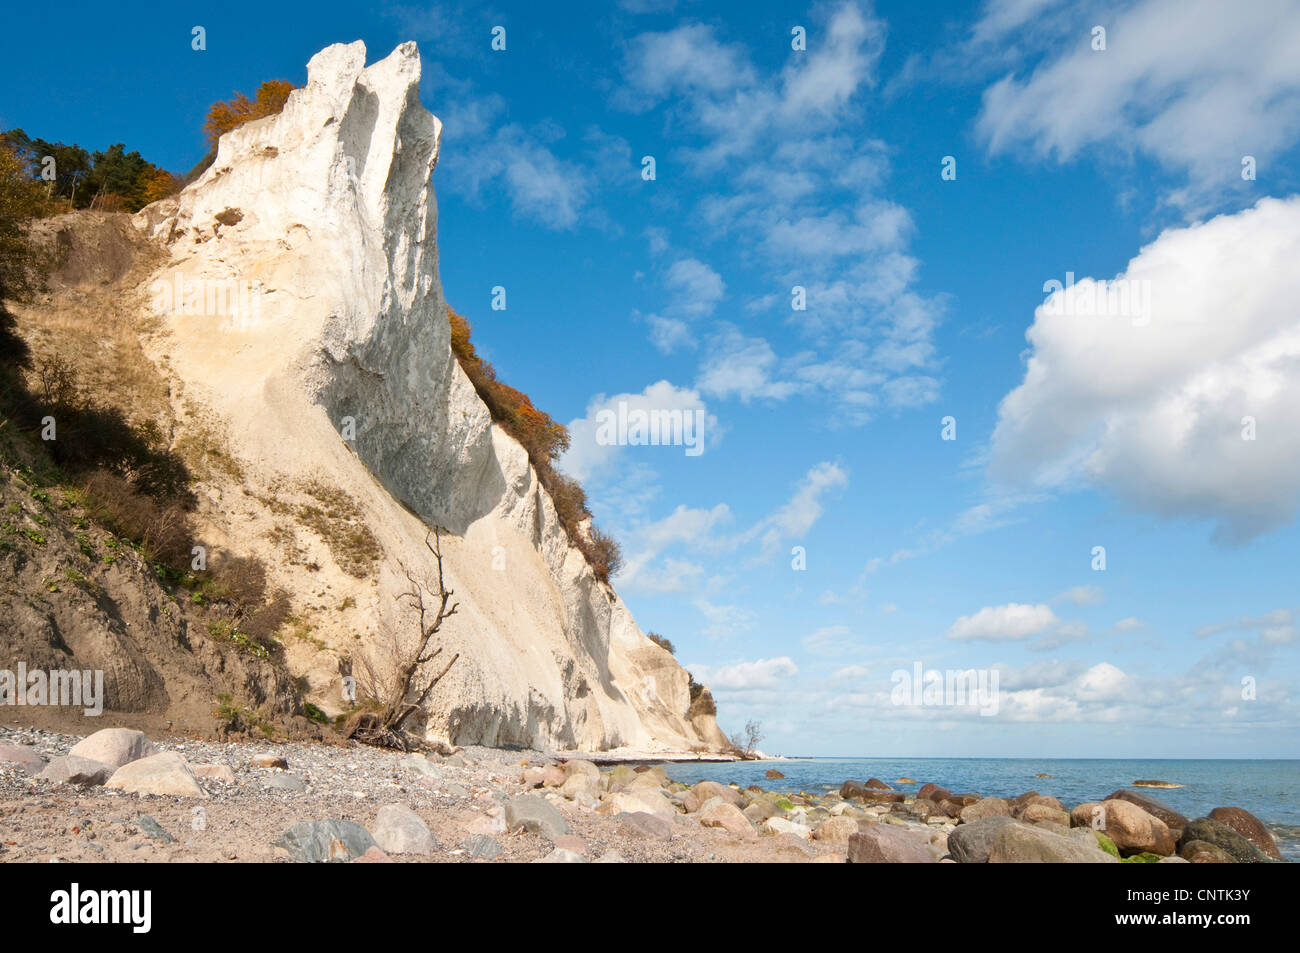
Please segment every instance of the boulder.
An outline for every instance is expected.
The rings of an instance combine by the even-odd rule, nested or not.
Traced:
[[[1031,806],[1043,806],[1068,814],[1068,812],[1060,800],[1054,797],[1035,794],[1030,794],[1018,798],[1011,804],[1012,817],[1020,818]]]
[[[840,796],[847,800],[862,800],[877,803],[902,803],[907,799],[903,793],[883,791],[870,788],[861,782],[853,781],[845,781],[840,790]]]
[[[530,795],[524,795],[512,798],[505,803],[505,819],[507,830],[513,832],[521,829],[544,836],[551,840],[560,835],[569,833],[569,827],[562,814],[551,804],[539,797]]]
[[[600,781],[600,770],[594,763],[580,759],[571,759],[563,763],[562,768],[567,777],[583,776],[588,778],[598,786]]]
[[[1235,859],[1220,847],[1202,840],[1185,841],[1180,848],[1179,856],[1186,861],[1192,863],[1236,863]]]
[[[634,789],[606,795],[599,812],[606,814],[633,813],[642,812],[670,816],[677,814],[675,805],[660,790]]]
[[[1149,814],[1160,819],[1168,826],[1176,839],[1180,837],[1182,832],[1188,824],[1188,818],[1180,813],[1157,800],[1142,793],[1126,789],[1119,789],[1106,797],[1103,801],[1118,800],[1124,800],[1137,805]]]
[[[782,772],[772,767],[765,772],[765,778],[769,780],[782,779],[786,777]]]
[[[874,825],[850,835],[848,842],[847,857],[849,863],[934,863],[937,859],[929,844],[928,834],[886,825]]]
[[[739,808],[742,802],[742,796],[740,792],[734,789],[709,780],[699,782],[683,795],[683,805],[689,814],[699,810],[711,797],[720,797],[728,803]]]
[[[560,766],[556,765],[548,765],[542,769],[542,786],[550,788],[561,787],[565,782],[567,778],[566,774]]]
[[[1020,814],[1019,819],[1024,822],[1034,824],[1049,823],[1068,828],[1071,822],[1071,816],[1062,808],[1058,808],[1046,803],[1037,802],[1026,805]]]
[[[673,823],[671,819],[663,815],[646,812],[620,813],[617,818],[623,831],[630,834],[658,840],[670,840],[672,836]]]
[[[1105,833],[1124,856],[1146,852],[1167,856],[1175,852],[1176,839],[1165,823],[1130,801],[1116,799],[1099,804],[1087,803],[1076,806],[1069,817],[1075,827],[1086,827]]]
[[[0,763],[7,763],[17,765],[22,772],[28,775],[38,775],[46,766],[46,761],[33,748],[23,745],[0,744]]]
[[[250,760],[250,767],[258,769],[269,769],[288,770],[288,764],[287,759],[281,756],[269,755],[256,756]]]
[[[997,797],[987,797],[962,808],[959,815],[963,822],[969,822],[990,817],[1010,817],[1010,807],[1004,799]]]
[[[371,827],[371,833],[376,843],[388,854],[408,854],[420,856],[431,856],[437,848],[435,839],[419,815],[404,805],[390,804],[380,808]]]
[[[710,800],[698,811],[698,819],[702,826],[720,828],[744,838],[756,838],[758,834],[754,827],[736,806],[719,798]]]
[[[1225,825],[1244,837],[1272,859],[1282,861],[1282,856],[1275,839],[1262,822],[1250,812],[1238,807],[1227,806],[1214,808],[1208,815],[1210,819]]]
[[[1204,841],[1222,850],[1237,862],[1265,862],[1269,860],[1269,856],[1247,838],[1232,828],[1217,820],[1206,818],[1200,818],[1190,822],[1184,832],[1180,845],[1196,841]]]
[[[865,782],[865,786],[870,789],[877,790],[890,791],[894,789],[891,786],[882,780],[872,777]]]
[[[823,841],[839,845],[846,845],[850,836],[859,831],[859,825],[856,819],[840,815],[828,818],[820,823],[813,831],[813,839]]]
[[[134,761],[156,755],[159,751],[142,732],[125,728],[107,728],[96,732],[85,738],[69,751],[69,755],[81,757],[107,764],[116,769]]]
[[[781,817],[773,817],[764,821],[759,829],[761,833],[776,835],[787,834],[795,836],[804,841],[812,839],[812,830],[807,826]]]
[[[274,841],[272,845],[286,849],[294,861],[313,863],[350,861],[362,856],[370,849],[377,846],[371,834],[359,824],[342,820],[325,820],[321,821],[303,821],[292,826]]]
[[[577,800],[583,796],[596,796],[599,790],[599,782],[598,777],[594,779],[588,774],[581,772],[573,772],[568,775],[559,789],[564,796],[572,800]]]
[[[986,863],[995,837],[1005,825],[1018,823],[1008,815],[993,815],[968,822],[964,821],[949,834],[947,846],[950,854],[960,863]]]
[[[927,783],[918,790],[916,797],[919,800],[924,799],[936,802],[947,799],[952,799],[953,795],[951,791],[935,783]]]
[[[199,778],[230,784],[236,783],[236,779],[232,770],[225,764],[200,763],[191,765],[192,772]]]
[[[131,793],[201,798],[208,797],[183,757],[177,752],[164,752],[129,762],[116,770],[106,783],[105,787]]]
[[[107,764],[78,756],[70,755],[53,759],[36,777],[60,784],[66,784],[82,787],[100,786],[106,783],[116,769]]]
[[[1118,863],[1118,859],[1101,850],[1095,841],[1090,844],[1079,839],[1049,832],[1023,823],[1013,822],[1002,827],[993,838],[989,853],[989,863]],[[954,835],[963,828],[958,828]]]

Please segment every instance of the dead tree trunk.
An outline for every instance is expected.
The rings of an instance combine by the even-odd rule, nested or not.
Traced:
[[[421,706],[459,657],[457,652],[433,678],[421,678],[422,669],[441,655],[442,647],[432,647],[431,642],[445,620],[456,613],[459,604],[450,602],[455,591],[445,588],[439,533],[426,534],[425,545],[435,558],[437,569],[436,589],[409,569],[403,568],[411,588],[399,596],[398,600],[408,600],[417,613],[418,633],[414,650],[394,650],[391,671],[378,675],[368,661],[363,660],[362,665],[369,672],[372,691],[380,707],[378,712],[361,712],[349,721],[345,734],[365,743],[385,747],[410,749],[403,726]]]

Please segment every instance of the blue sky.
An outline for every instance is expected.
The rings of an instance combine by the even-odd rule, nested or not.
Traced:
[[[205,152],[200,130],[206,104],[275,77],[303,83],[307,59],[328,43],[364,39],[373,60],[414,39],[424,55],[423,101],[445,123],[437,186],[441,274],[448,301],[473,321],[479,350],[576,436],[565,466],[586,484],[598,521],[622,540],[627,566],[615,583],[643,627],[671,638],[681,660],[716,692],[724,730],[761,720],[768,750],[795,754],[1072,757],[1295,757],[1299,748],[1296,507],[1300,500],[1300,152],[1300,3],[986,1],[977,4],[624,2],[536,4],[227,4],[139,17],[70,16],[69,6],[12,10],[0,46],[10,73],[0,100],[0,125],[100,149],[117,140],[182,173]],[[643,408],[702,410],[707,450],[595,444],[595,413],[622,400]],[[998,714],[959,706],[894,704],[894,671],[922,668],[998,672]],[[1099,314],[1085,308],[1091,278],[1150,301]],[[507,310],[490,309],[492,287],[507,289]],[[191,50],[192,26],[206,28],[207,50]],[[506,50],[490,49],[496,25],[506,28]],[[806,289],[807,310],[792,309],[793,287]],[[792,28],[804,28],[807,49],[792,50]],[[642,178],[642,157],[655,157],[655,180]]]

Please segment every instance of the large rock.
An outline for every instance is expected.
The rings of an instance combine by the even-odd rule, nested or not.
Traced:
[[[641,812],[669,816],[675,815],[677,811],[673,803],[659,790],[629,790],[607,795],[600,809],[601,813],[612,814]]]
[[[986,797],[961,809],[960,816],[964,823],[991,817],[1010,817],[1010,807],[1004,799],[997,797]]]
[[[877,803],[903,803],[907,798],[903,793],[886,791],[870,788],[864,783],[851,780],[844,782],[840,790],[840,796],[845,799],[862,800]]]
[[[1275,839],[1260,820],[1248,811],[1239,807],[1228,806],[1216,808],[1210,812],[1209,818],[1230,828],[1243,836],[1272,859],[1280,861],[1282,857]]]
[[[929,800],[937,803],[943,800],[951,800],[954,794],[949,790],[935,783],[926,783],[920,788],[916,794],[918,800]]]
[[[537,796],[527,795],[509,799],[505,805],[505,819],[507,830],[513,832],[521,829],[544,836],[552,840],[561,835],[569,833],[569,825],[560,812],[551,804]]]
[[[116,769],[104,763],[73,755],[53,759],[36,777],[57,783],[85,787],[105,785]]]
[[[1202,840],[1195,840],[1191,841],[1185,841],[1181,844],[1179,856],[1184,860],[1191,863],[1236,863],[1235,859],[1220,847]]]
[[[419,815],[404,805],[390,804],[380,808],[371,829],[371,834],[378,845],[388,854],[410,854],[420,856],[431,856],[437,848],[435,839]]]
[[[1105,797],[1103,801],[1118,800],[1125,800],[1138,806],[1148,813],[1164,822],[1177,840],[1189,822],[1187,817],[1154,798],[1139,792],[1126,789],[1120,789]]]
[[[1099,803],[1087,803],[1076,806],[1070,816],[1070,821],[1077,827],[1088,827],[1106,834],[1124,856],[1146,852],[1167,856],[1175,852],[1176,840],[1165,823],[1130,801],[1117,799]]]
[[[115,768],[119,768],[131,762],[158,754],[158,750],[142,732],[125,728],[107,728],[94,733],[81,741],[70,750],[68,754],[107,764]]]
[[[840,815],[828,818],[816,826],[813,831],[813,839],[841,845],[847,844],[849,837],[859,831],[859,824],[856,819]]]
[[[359,824],[342,820],[301,821],[287,830],[273,842],[274,846],[286,849],[293,860],[312,863],[349,861],[362,857],[370,849],[377,846],[371,834]]]
[[[988,857],[990,863],[1119,863],[1118,859],[1102,850],[1094,840],[1091,844],[1080,839],[1054,833],[1022,823],[1015,822],[1002,827],[993,838]],[[951,851],[952,838],[950,834],[949,845]]]
[[[745,838],[754,838],[759,835],[752,824],[735,805],[720,799],[711,799],[698,813],[698,818],[702,826],[720,828]]]
[[[689,814],[699,810],[710,799],[714,797],[720,797],[729,804],[739,807],[743,801],[740,791],[713,781],[703,780],[695,785],[683,795],[683,805]]]
[[[6,763],[17,766],[22,772],[28,775],[36,775],[46,767],[46,760],[32,748],[24,745],[0,744],[0,763]]]
[[[1240,833],[1220,821],[1208,818],[1200,818],[1189,822],[1180,841],[1180,845],[1196,841],[1204,841],[1222,850],[1237,862],[1267,862],[1270,858],[1261,849]]]
[[[1008,815],[994,815],[962,823],[949,834],[947,845],[948,851],[959,863],[987,863],[995,836],[1007,825],[1018,823]]]
[[[627,833],[652,839],[666,841],[671,839],[674,825],[670,818],[661,814],[645,812],[634,812],[617,815],[621,829]]]
[[[917,832],[883,824],[879,824],[849,835],[847,857],[849,863],[933,863],[937,861],[936,853],[930,848],[928,832]]]
[[[106,783],[105,787],[133,793],[200,798],[208,797],[183,757],[175,752],[165,752],[130,762],[117,769]]]

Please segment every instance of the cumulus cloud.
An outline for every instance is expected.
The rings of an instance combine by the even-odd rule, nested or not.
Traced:
[[[1300,400],[1300,274],[1300,197],[1263,200],[1254,208],[1186,228],[1168,230],[1140,251],[1117,281],[1150,289],[1148,315],[1090,315],[1082,303],[1097,290],[1087,280],[1055,293],[1035,313],[1024,382],[1002,400],[992,441],[990,473],[996,478],[1051,488],[1081,482],[1106,487],[1130,503],[1162,516],[1213,520],[1219,541],[1241,541],[1291,521],[1300,502],[1300,430],[1294,423]]]
[[[1193,209],[1230,184],[1244,187],[1240,176],[1242,156],[1250,155],[1265,163],[1300,137],[1300,59],[1294,41],[1300,33],[1300,7],[1289,0],[1260,0],[1235,6],[1215,0],[1130,0],[1096,21],[1107,26],[1107,48],[1099,53],[1090,47],[1092,22],[1072,17],[1073,35],[1052,31],[1050,45],[1030,44],[1035,51],[1049,50],[1027,75],[1007,74],[986,89],[976,130],[994,154],[1023,144],[1040,156],[1068,161],[1090,148],[1111,155],[1145,156],[1185,175],[1186,185],[1168,198]],[[1039,28],[1044,20],[1061,22],[1054,4],[1032,0],[992,3],[981,28],[1001,46],[1021,28]]]
[[[620,454],[635,450],[644,453],[686,453],[686,447],[640,445],[632,446],[601,442],[601,425],[609,413],[619,414],[620,405],[625,406],[629,415],[635,412],[681,413],[684,422],[689,414],[693,429],[702,419],[703,429],[692,430],[693,437],[701,439],[702,453],[714,445],[720,434],[717,418],[708,412],[707,407],[697,390],[676,387],[665,379],[648,386],[640,393],[623,393],[610,396],[602,394],[596,395],[589,403],[586,415],[569,422],[570,446],[557,463],[561,470],[580,481],[586,480],[608,469]]]
[[[699,665],[688,666],[700,682],[708,685],[713,692],[744,692],[756,690],[777,688],[798,673],[798,666],[790,657],[783,656],[775,658],[744,661],[718,667]]]
[[[960,617],[949,629],[948,638],[961,641],[1014,641],[1040,634],[1060,621],[1050,607],[1045,604],[1030,605],[1015,603],[1010,603],[1002,606],[985,607],[972,615]]]

